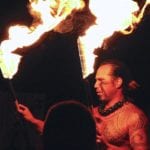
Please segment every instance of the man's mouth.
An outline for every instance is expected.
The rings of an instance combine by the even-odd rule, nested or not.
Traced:
[[[96,92],[98,96],[102,96],[104,94],[101,92]]]

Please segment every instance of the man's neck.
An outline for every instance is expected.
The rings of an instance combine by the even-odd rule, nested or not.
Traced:
[[[124,100],[124,95],[123,94],[119,94],[117,95],[107,103],[106,102],[105,109],[107,109],[111,107],[118,102]]]

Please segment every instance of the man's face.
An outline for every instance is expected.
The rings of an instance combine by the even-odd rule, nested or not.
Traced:
[[[117,91],[116,85],[115,82],[116,78],[112,75],[112,66],[110,64],[106,64],[101,66],[100,67],[97,71],[95,79],[96,79],[95,85],[94,86],[96,90],[97,95],[99,96],[100,100],[108,102],[106,101],[109,101],[114,98]]]

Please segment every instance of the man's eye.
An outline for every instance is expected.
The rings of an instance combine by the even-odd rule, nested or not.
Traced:
[[[101,84],[106,84],[106,82],[101,82]]]
[[[99,84],[104,85],[108,84],[108,82],[104,81],[103,81]]]

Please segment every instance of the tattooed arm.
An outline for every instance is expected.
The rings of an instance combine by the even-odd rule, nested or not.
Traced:
[[[135,150],[149,150],[150,148],[149,142],[148,139],[149,141],[148,129],[149,125],[148,127],[148,121],[145,115],[140,113],[139,114],[138,113],[134,114],[130,119],[130,122],[129,135],[131,147]]]

